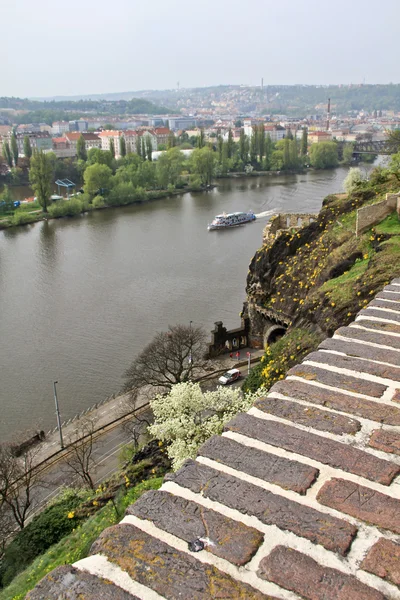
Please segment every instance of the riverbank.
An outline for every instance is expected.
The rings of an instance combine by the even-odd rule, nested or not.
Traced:
[[[302,168],[294,170],[262,171],[252,171],[248,173],[246,172],[232,172],[224,174],[218,175],[216,179],[240,179],[250,177],[256,177],[273,176],[292,175],[301,174],[310,169]]]
[[[188,186],[181,189],[169,190],[151,190],[144,192],[148,197],[127,202],[122,202],[119,204],[105,204],[100,206],[86,205],[80,212],[71,212],[71,214],[53,216],[36,209],[32,211],[27,210],[27,208],[16,210],[13,215],[8,215],[4,217],[0,217],[0,231],[10,227],[14,227],[31,224],[42,221],[46,221],[54,219],[70,218],[89,213],[93,211],[122,207],[132,205],[138,205],[157,200],[159,200],[188,193],[199,192],[204,192],[212,190],[216,185],[212,184],[208,186],[199,188],[196,186]],[[68,200],[58,201],[59,202],[68,202]],[[79,198],[77,195],[75,198]]]

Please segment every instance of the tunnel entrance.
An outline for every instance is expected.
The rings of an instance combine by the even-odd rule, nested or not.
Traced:
[[[284,336],[286,332],[286,328],[282,326],[278,325],[277,326],[273,326],[271,327],[265,332],[264,337],[264,348],[266,345],[270,345],[276,342]]]

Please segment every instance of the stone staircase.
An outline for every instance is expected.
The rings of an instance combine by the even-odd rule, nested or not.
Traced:
[[[215,436],[203,445],[196,460],[188,460],[177,473],[167,476],[161,490],[148,492],[130,507],[121,523],[104,531],[92,547],[90,556],[70,566],[60,567],[45,577],[27,597],[31,600],[69,598],[128,600],[183,599],[252,599],[367,600],[400,599],[400,279],[395,279],[359,314],[350,326],[341,328],[288,373],[286,379],[274,385],[267,397],[260,398],[248,413],[239,415],[227,425],[222,436]]]

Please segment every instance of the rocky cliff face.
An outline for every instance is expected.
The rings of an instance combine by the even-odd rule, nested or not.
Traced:
[[[301,228],[292,227],[268,235],[264,244],[256,253],[251,262],[246,287],[247,299],[242,313],[250,318],[250,342],[254,347],[275,341],[276,333],[282,334],[285,328],[307,327],[324,336],[331,335],[337,327],[349,323],[355,315],[390,278],[400,274],[400,227],[396,213],[374,228],[357,237],[355,233],[356,213],[359,207],[376,201],[388,187],[377,189],[370,185],[348,197],[343,194],[329,196],[324,200],[322,209],[313,222]]]

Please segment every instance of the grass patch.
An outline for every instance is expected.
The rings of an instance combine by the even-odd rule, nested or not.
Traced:
[[[141,483],[130,489],[117,500],[118,517],[112,503],[108,504],[74,531],[48,550],[34,561],[28,568],[17,576],[9,586],[0,592],[0,600],[22,600],[29,591],[49,572],[60,565],[73,563],[87,556],[93,543],[104,529],[119,522],[124,511],[129,505],[133,503],[146,491],[152,489],[158,489],[162,483],[162,478],[158,477]]]
[[[397,212],[393,212],[380,223],[375,227],[375,231],[379,234],[388,234],[393,235],[400,234],[400,220]]]

